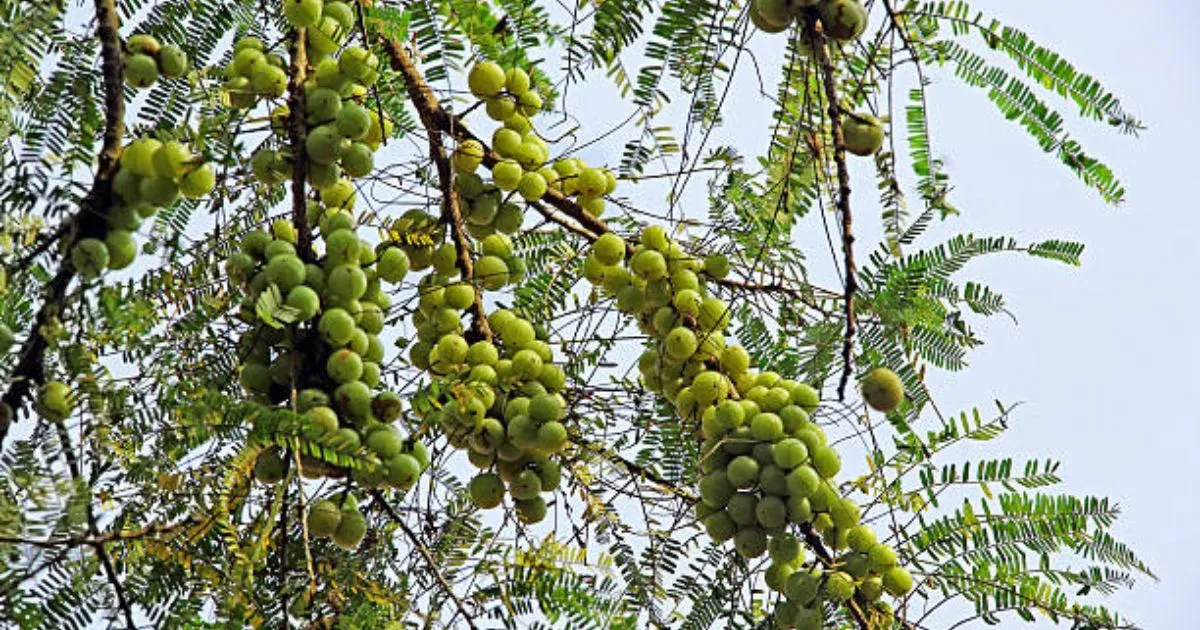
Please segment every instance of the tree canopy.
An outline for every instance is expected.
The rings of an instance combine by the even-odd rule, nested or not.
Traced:
[[[970,211],[955,206],[953,181],[931,140],[937,120],[935,77],[975,87],[997,111],[1109,205],[1124,201],[1123,183],[1066,128],[1069,122],[1135,135],[1142,125],[1099,81],[1019,29],[959,1],[875,0],[159,0],[0,0],[0,613],[5,627],[590,628],[938,628],[1042,620],[1077,628],[1134,628],[1103,597],[1154,573],[1111,530],[1119,511],[1110,499],[1062,492],[1059,461],[1028,454],[974,457],[970,443],[998,440],[1026,411],[1001,399],[963,410],[939,406],[929,373],[965,373],[981,318],[1011,316],[1001,289],[970,278],[969,262],[998,253],[1078,266],[1085,246],[1064,237],[1031,242],[964,231],[939,241],[929,228],[970,225]]]

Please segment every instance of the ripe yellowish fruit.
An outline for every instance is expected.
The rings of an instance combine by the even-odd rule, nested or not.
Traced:
[[[888,412],[896,408],[904,398],[904,391],[902,382],[896,373],[886,368],[879,367],[871,370],[864,378],[861,384],[862,393],[865,400],[873,409],[884,412]]]

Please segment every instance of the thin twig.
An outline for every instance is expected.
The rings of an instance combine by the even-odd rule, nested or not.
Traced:
[[[395,511],[379,490],[372,490],[371,495],[384,510],[392,521],[403,531],[410,541],[419,551],[444,592],[452,601],[463,618],[467,626],[473,630],[478,629],[461,598],[455,593],[451,585],[437,568],[439,564],[427,547],[416,534]]]

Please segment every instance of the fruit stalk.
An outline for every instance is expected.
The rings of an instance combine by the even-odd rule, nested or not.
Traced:
[[[804,26],[809,32],[818,65],[822,74],[823,83],[834,146],[834,153],[838,182],[838,192],[837,207],[841,216],[845,279],[843,305],[846,324],[842,350],[843,370],[837,390],[839,401],[844,401],[846,388],[853,369],[852,359],[854,339],[856,331],[854,300],[858,285],[854,249],[853,219],[850,204],[851,189],[842,126],[841,109],[835,71],[829,52],[825,36],[816,30],[816,22],[810,17]]]
[[[441,135],[446,126],[440,123],[447,116],[401,44],[391,39],[381,38],[382,43],[389,56],[392,69],[401,73],[408,93],[425,128],[428,139],[430,156],[436,167],[444,206],[441,220],[451,227],[457,253],[457,263],[464,281],[473,282],[474,272],[469,241],[463,227],[463,217],[459,197],[453,186],[451,166],[443,144]],[[494,339],[486,316],[480,289],[476,285],[474,303],[472,307],[472,331],[467,340],[471,342]]]
[[[80,239],[104,234],[108,215],[114,204],[113,181],[121,155],[125,107],[123,87],[124,73],[118,15],[114,0],[94,0],[97,34],[101,47],[101,71],[103,79],[105,120],[104,139],[98,158],[98,168],[90,191],[78,212],[66,220],[67,227],[61,233],[67,241],[66,253]],[[44,355],[48,347],[48,341],[38,332],[61,312],[68,288],[76,274],[69,255],[64,255],[58,271],[46,287],[44,300],[29,334],[20,351],[18,363],[9,378],[9,388],[0,399],[12,409],[14,417],[30,394],[33,384],[45,381]],[[9,429],[8,423],[0,423],[0,446]]]

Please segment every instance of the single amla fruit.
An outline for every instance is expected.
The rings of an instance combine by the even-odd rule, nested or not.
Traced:
[[[307,525],[310,535],[314,537],[327,537],[333,534],[338,528],[342,514],[336,504],[329,500],[322,500],[314,503],[310,508],[307,520]]]
[[[884,131],[881,121],[872,115],[864,113],[856,113],[843,119],[842,129],[845,149],[851,153],[860,156],[870,156],[879,151],[884,142]]]
[[[72,263],[78,273],[85,279],[94,279],[109,266],[110,258],[108,248],[104,241],[93,238],[86,238],[79,241],[72,250],[71,257]]]
[[[355,549],[365,536],[367,525],[365,517],[356,508],[343,510],[340,521],[332,537],[334,542],[340,547],[347,550]]]
[[[866,29],[868,16],[865,8],[859,0],[827,0],[817,7],[825,35],[840,40],[849,40],[858,38]]]
[[[880,367],[872,369],[864,378],[861,384],[862,393],[867,404],[877,411],[888,412],[896,408],[904,398],[904,391],[902,382],[896,373],[889,369]]]
[[[39,412],[48,419],[55,422],[61,422],[71,415],[74,405],[74,398],[68,385],[59,381],[50,381],[41,387],[39,391],[38,406]]]

